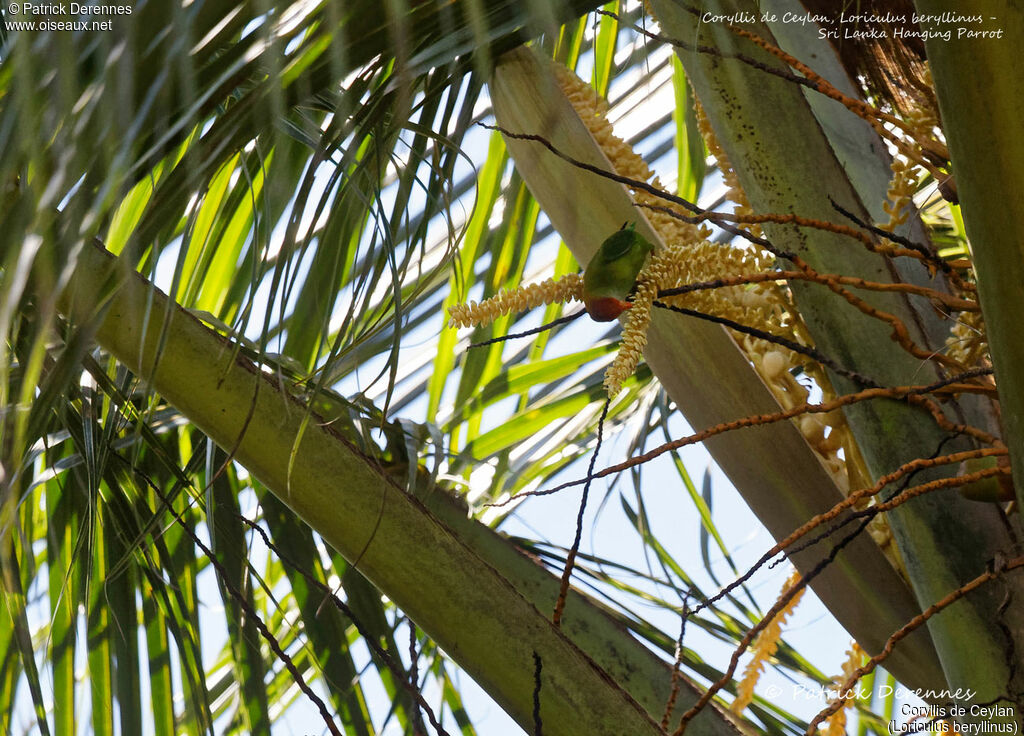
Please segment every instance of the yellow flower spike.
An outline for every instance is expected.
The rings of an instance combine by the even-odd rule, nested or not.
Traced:
[[[753,210],[733,168],[728,158],[717,139],[703,108],[699,101],[695,99],[695,109],[698,128],[710,152],[715,159],[726,186],[728,199],[735,203],[734,213],[738,215],[746,215],[753,214]],[[756,236],[762,236],[762,231],[760,225],[740,225]]]
[[[766,662],[776,653],[781,636],[783,623],[793,612],[801,599],[805,589],[801,589],[758,635],[752,646],[753,656],[744,671],[744,675],[737,686],[737,695],[730,707],[731,711],[738,715],[746,708],[753,699],[754,689],[765,667]],[[794,570],[780,592],[779,599],[786,595],[797,585],[801,578],[800,573]]]
[[[635,180],[648,181],[657,188],[663,188],[646,163],[626,142],[616,136],[607,118],[608,104],[596,91],[565,67],[556,64],[553,69],[557,81],[569,102],[611,163],[618,174]],[[678,245],[701,242],[711,234],[710,228],[703,226],[699,227],[677,219],[666,213],[648,209],[644,214],[664,243]],[[638,204],[666,206],[666,202],[644,191],[633,191],[633,199]]]
[[[853,641],[847,653],[848,657],[842,668],[842,673],[833,680],[838,684],[845,682],[861,664],[866,654],[857,642]],[[824,730],[825,736],[845,736],[847,720],[847,710],[852,706],[852,699],[845,701],[844,706],[829,717],[826,722]],[[843,693],[836,694],[841,697]]]
[[[883,203],[883,209],[890,218],[888,222],[880,225],[880,229],[890,232],[907,221],[912,210],[913,196],[918,187],[920,167],[902,155],[896,155],[891,164],[893,176],[888,189],[886,202]],[[909,125],[911,132],[908,136],[907,143],[912,153],[918,158],[924,155],[924,148],[934,144],[934,132],[938,122],[934,112],[923,107],[914,107],[905,115],[905,122]],[[922,78],[930,85],[930,73],[926,72]]]
[[[641,284],[637,290],[622,333],[620,347],[612,363],[606,371],[603,384],[609,398],[614,398],[619,392],[624,381],[634,373],[647,343],[647,331],[650,321],[652,305],[658,289],[650,284]]]
[[[637,286],[622,334],[619,352],[606,372],[604,386],[611,399],[621,390],[621,383],[635,371],[647,342],[647,330],[650,323],[652,306],[660,291],[679,285],[683,279],[685,246],[672,246],[654,252],[637,277]]]
[[[470,302],[455,305],[449,308],[450,317],[448,323],[450,327],[469,327],[477,325],[486,325],[503,315],[525,311],[540,306],[560,302],[582,301],[582,290],[583,282],[581,274],[569,274],[556,281],[550,278],[540,283],[523,286],[510,290],[504,290],[498,294],[480,303]]]

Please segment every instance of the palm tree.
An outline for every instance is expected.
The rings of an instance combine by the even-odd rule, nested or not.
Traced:
[[[676,633],[646,621],[635,606],[645,599],[734,646],[773,619],[737,593],[713,602],[655,535],[640,492],[623,506],[660,570],[608,572],[607,560],[579,555],[576,570],[598,593],[569,592],[560,626],[550,620],[572,550],[496,532],[510,508],[488,506],[579,472],[605,428],[632,427],[631,450],[639,454],[680,410],[696,430],[786,408],[732,326],[655,314],[643,363],[607,404],[601,375],[617,351],[617,327],[567,355],[553,352],[578,326],[561,324],[525,342],[467,346],[519,331],[528,322],[507,315],[470,333],[446,325],[442,309],[541,277],[570,275],[626,219],[653,240],[652,211],[636,208],[637,181],[609,179],[610,163],[559,86],[547,58],[574,69],[589,62],[593,87],[661,85],[676,90],[677,110],[634,136],[638,144],[672,143],[680,155],[675,192],[692,201],[732,167],[754,213],[787,213],[849,227],[882,220],[890,167],[878,128],[803,86],[789,64],[731,27],[676,3],[655,0],[651,6],[668,41],[647,39],[639,9],[578,2],[335,3],[142,5],[81,32],[10,30],[3,40],[3,108],[2,423],[0,718],[10,731],[17,697],[31,703],[39,732],[75,733],[87,708],[94,733],[268,731],[296,699],[311,703],[331,733],[373,733],[383,718],[364,685],[371,670],[386,692],[386,716],[408,732],[472,728],[453,672],[462,668],[525,729],[538,733],[664,733],[684,722],[698,733],[732,733],[740,727],[718,699],[692,713],[712,682],[736,691],[735,660],[724,672],[683,646],[673,667]],[[970,286],[947,261],[884,257],[835,230],[778,219],[762,223],[767,241],[819,273],[929,290],[931,302],[881,288],[859,312],[821,283],[793,281],[784,299],[820,358],[814,386],[837,397],[874,387],[889,398],[852,403],[833,424],[847,434],[839,473],[794,422],[716,435],[707,448],[777,539],[846,498],[898,468],[952,456],[1020,457],[1020,394],[1012,329],[1023,259],[1012,198],[1022,156],[1014,127],[1024,81],[1009,44],[983,38],[927,45],[962,213],[932,196],[899,234],[898,244],[934,239],[954,263],[973,257],[998,399],[984,358],[962,375],[905,350],[911,342],[939,352],[950,325],[932,305],[963,301]],[[910,687],[931,689],[935,703],[966,687],[982,702],[1017,702],[1016,521],[997,504],[966,500],[947,488],[894,509],[888,546],[864,534],[790,557],[839,621],[873,655],[901,632],[884,665]],[[754,28],[858,98],[879,92],[852,86],[827,42],[784,23]],[[745,714],[766,733],[802,732],[808,724],[761,698]],[[205,613],[211,579],[221,595],[227,643],[212,662]],[[948,380],[961,390],[932,413],[891,387],[931,387]],[[703,514],[705,538],[728,554],[710,518],[710,489],[698,493],[680,460],[680,482]],[[698,98],[720,147],[719,170],[707,169],[692,98]],[[774,658],[779,667],[826,683],[826,678],[785,645]],[[1024,35],[1024,15],[1009,5],[993,12],[1009,39]],[[899,491],[953,475],[954,465],[906,475]],[[945,187],[949,161],[925,159]],[[539,319],[548,324],[567,314],[556,302]],[[895,323],[909,330],[902,346],[889,337]],[[885,727],[862,702],[861,723]],[[991,465],[981,476],[1005,476],[1009,465]],[[421,695],[428,681],[442,707]]]

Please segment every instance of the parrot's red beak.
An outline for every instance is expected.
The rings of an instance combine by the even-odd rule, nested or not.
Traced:
[[[585,308],[589,315],[594,321],[603,322],[613,321],[619,317],[624,311],[632,306],[631,303],[611,297],[600,297],[586,300],[585,301]]]

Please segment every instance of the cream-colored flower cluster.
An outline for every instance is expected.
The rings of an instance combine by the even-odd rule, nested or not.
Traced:
[[[848,657],[842,668],[842,673],[832,680],[840,686],[847,681],[860,666],[865,655],[864,651],[856,641],[852,641],[851,646],[847,653]],[[846,700],[843,706],[827,719],[824,731],[824,736],[846,736],[847,711],[852,705],[852,700]],[[845,693],[836,693],[841,697]]]
[[[953,323],[946,344],[946,354],[965,367],[972,367],[988,360],[988,348],[983,319],[980,312],[961,312]],[[907,220],[912,210],[911,205],[919,184],[920,167],[900,155],[896,155],[892,163],[893,176],[883,208],[891,219],[880,227],[890,232]],[[935,132],[939,124],[936,113],[926,104],[917,104],[910,109],[904,119],[910,129],[904,141],[919,158],[938,151],[939,155],[947,155],[943,144],[935,139]],[[931,72],[926,69],[922,79],[925,84],[931,85]]]
[[[608,396],[613,398],[621,389],[623,382],[634,373],[647,343],[647,335],[653,304],[659,292],[667,284],[677,283],[683,270],[684,259],[683,246],[664,247],[652,254],[638,276],[637,283],[631,307],[628,311],[622,333],[619,350],[604,376],[604,386]]]
[[[782,292],[776,284],[764,283],[704,289],[664,299],[668,303],[712,314],[754,327],[788,335],[787,322],[790,310]],[[662,284],[662,289],[670,289],[689,283],[699,283],[729,277],[760,273],[771,268],[770,259],[765,252],[752,248],[745,248],[703,240],[688,247],[679,253],[683,263],[672,282]]]
[[[801,588],[757,636],[752,646],[753,657],[746,665],[743,676],[737,686],[737,694],[730,707],[731,711],[739,716],[750,703],[754,695],[754,689],[768,661],[777,651],[782,631],[782,625],[793,612],[801,599],[806,588]],[[800,572],[794,570],[780,592],[779,599],[788,594],[801,580]]]
[[[478,303],[472,301],[449,307],[449,326],[466,327],[477,325],[486,325],[503,315],[524,311],[540,306],[559,302],[582,301],[583,278],[581,273],[567,275],[557,280],[550,278],[540,283],[517,287],[516,289],[504,290],[495,296]]]
[[[735,204],[734,213],[741,216],[753,214],[753,209],[725,152],[718,141],[702,106],[695,97],[695,111],[698,128],[710,153],[714,157],[727,188],[727,198]],[[761,236],[762,232],[760,225],[741,225],[754,235]]]
[[[965,367],[972,367],[982,362],[989,362],[987,337],[982,312],[961,312],[955,320],[946,343],[948,356],[956,360]]]
[[[658,189],[663,189],[659,179],[655,176],[642,157],[635,153],[629,144],[614,134],[612,126],[607,117],[609,107],[607,102],[592,88],[564,66],[553,64],[556,79],[566,97],[610,162],[619,175],[648,183]],[[680,220],[665,212],[645,209],[644,214],[664,243],[680,244],[700,242],[710,236],[711,230],[705,226],[697,226]],[[668,203],[643,190],[633,190],[634,202],[643,205],[665,207]]]
[[[892,159],[891,168],[893,174],[887,193],[887,199],[883,204],[883,209],[889,217],[888,222],[880,225],[880,229],[891,232],[906,222],[912,211],[913,197],[918,187],[918,166],[898,154]]]
[[[657,293],[657,286],[648,282],[637,288],[631,308],[627,314],[620,341],[620,346],[613,361],[606,371],[603,381],[603,385],[609,398],[614,398],[621,390],[623,382],[634,373],[647,343],[647,333],[650,321],[652,305]]]
[[[887,199],[883,204],[883,208],[890,220],[880,225],[881,229],[891,232],[906,222],[912,212],[913,198],[919,186],[920,166],[910,160],[903,154],[895,154],[891,164],[893,175],[888,188]],[[938,122],[935,112],[922,104],[913,104],[903,119],[910,129],[903,141],[916,159],[926,155],[924,148],[933,141]],[[930,74],[926,69],[923,76],[924,83],[931,85]]]
[[[793,373],[798,367],[822,388],[823,396],[830,398],[835,395],[827,376],[818,364],[790,350],[750,336],[742,336],[741,344],[760,375],[783,409],[788,410],[807,402],[810,395],[808,388],[799,382]],[[805,414],[793,421],[810,446],[818,453],[837,486],[845,493],[851,486],[847,464],[838,452],[850,441],[844,415],[839,409],[828,413]],[[804,345],[809,341],[801,340]]]

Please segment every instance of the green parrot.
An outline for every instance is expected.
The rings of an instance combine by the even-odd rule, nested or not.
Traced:
[[[1005,502],[1013,500],[1015,496],[1012,481],[1009,476],[991,476],[960,486],[959,491],[962,496],[973,501],[992,502]],[[959,474],[964,475],[996,467],[1009,467],[1009,460],[1007,456],[993,457],[989,456],[980,458],[972,458],[960,463]]]
[[[654,250],[654,246],[635,231],[635,223],[630,223],[606,239],[585,269],[583,280],[583,294],[585,309],[593,320],[603,322],[612,321],[631,305],[626,300],[635,285],[636,280],[648,254]]]

